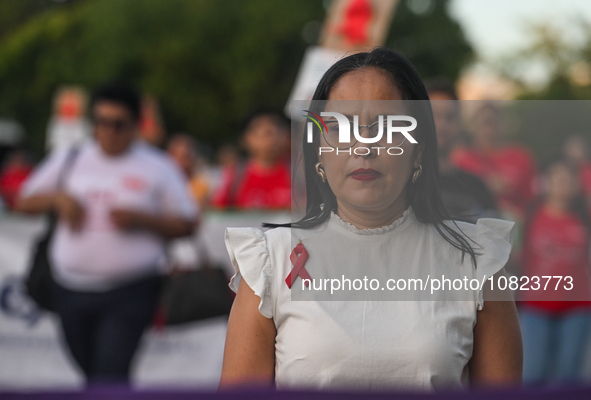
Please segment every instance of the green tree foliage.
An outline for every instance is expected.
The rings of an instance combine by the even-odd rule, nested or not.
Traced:
[[[0,38],[16,29],[23,23],[35,15],[42,13],[54,8],[72,4],[81,0],[0,0]]]
[[[582,21],[572,23],[573,27],[577,28],[582,39],[578,41],[565,37],[563,33],[550,24],[534,25],[529,27],[530,32],[533,39],[529,46],[503,58],[495,67],[504,77],[515,83],[521,89],[517,99],[544,100],[582,100],[591,99],[591,25]],[[541,86],[531,87],[523,73],[533,66],[532,65],[544,68],[548,75],[547,81]]]
[[[306,45],[300,37],[301,27],[310,20],[323,18],[322,4],[315,0],[289,1],[261,0],[240,1],[180,0],[87,0],[66,8],[52,9],[30,20],[0,43],[0,114],[18,119],[26,125],[37,149],[41,148],[52,95],[58,86],[65,84],[78,84],[89,88],[114,76],[128,78],[161,100],[168,130],[187,130],[203,140],[217,144],[234,135],[239,122],[249,109],[261,104],[284,106]]]
[[[393,20],[387,40],[387,46],[399,51],[409,58],[424,79],[433,77],[442,76],[454,81],[458,78],[463,67],[472,60],[474,53],[472,48],[466,39],[460,25],[448,15],[449,0],[401,0]]]
[[[22,0],[22,11],[11,14],[20,25],[0,37],[0,116],[15,118],[25,125],[36,150],[42,149],[53,94],[59,86],[73,84],[90,88],[111,77],[128,78],[160,100],[168,132],[182,130],[216,146],[238,136],[240,123],[249,110],[261,105],[283,108],[293,84],[307,44],[302,38],[302,29],[309,21],[323,21],[325,13],[321,0],[71,0],[64,5],[47,5],[48,0]],[[447,16],[445,0],[435,1],[427,12],[412,13],[406,1],[402,0],[395,16],[387,44],[407,55],[425,77],[444,74],[454,79],[472,53],[458,25]],[[412,0],[430,3],[434,0]]]
[[[528,46],[499,60],[493,67],[505,78],[513,82],[518,89],[517,100],[547,100],[545,101],[519,101],[512,103],[511,111],[515,116],[516,123],[513,138],[518,141],[524,143],[542,160],[560,152],[565,141],[572,135],[580,135],[586,139],[587,143],[591,145],[591,115],[588,111],[591,105],[591,101],[566,102],[560,100],[591,100],[591,25],[582,21],[573,21],[573,27],[578,30],[580,41],[565,37],[564,33],[548,23],[528,26],[532,41]],[[547,78],[542,84],[532,85],[526,76],[533,68],[546,70]]]

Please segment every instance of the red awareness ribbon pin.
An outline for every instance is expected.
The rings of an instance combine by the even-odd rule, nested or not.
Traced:
[[[294,248],[290,255],[290,260],[294,266],[292,270],[286,279],[287,286],[291,289],[293,282],[299,275],[303,279],[308,279],[304,283],[307,288],[310,282],[311,278],[304,266],[308,259],[309,255],[303,244],[304,243],[299,242]]]

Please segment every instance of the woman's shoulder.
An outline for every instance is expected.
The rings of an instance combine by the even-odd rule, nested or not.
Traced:
[[[478,239],[478,238],[501,239],[508,242],[512,242],[515,224],[515,222],[496,218],[479,218],[475,223],[453,220],[449,220],[445,221],[446,225],[459,232],[464,234],[468,237]]]
[[[289,245],[290,240],[292,232],[292,228],[288,227],[276,227],[264,231],[264,234],[270,246],[280,246]]]
[[[243,278],[256,295],[261,298],[259,309],[262,315],[268,318],[272,318],[274,311],[274,280],[283,277],[289,268],[289,259],[290,247],[292,239],[291,234],[292,229],[287,227],[279,227],[263,231],[261,228],[248,227],[226,228],[225,239],[226,245],[235,273],[230,282],[230,288],[237,293],[240,280]]]
[[[480,218],[475,223],[453,220],[447,220],[443,223],[449,228],[463,237],[474,251],[478,265],[483,264],[485,259],[494,259],[501,260],[508,259],[512,246],[515,226],[515,222],[496,218]],[[494,267],[496,273],[503,265],[498,268]],[[430,230],[435,234],[435,228]]]
[[[515,222],[501,219],[491,218],[480,218],[475,223],[471,223],[460,221],[445,221],[445,224],[464,237],[474,252],[476,262],[474,265],[472,258],[464,253],[463,262],[467,274],[481,282],[485,281],[502,270],[508,261],[511,253]],[[484,303],[484,291],[481,287],[477,292],[477,310],[482,310]],[[452,249],[456,252],[460,252],[460,249]]]
[[[240,265],[256,265],[260,267],[268,265],[269,269],[283,268],[283,264],[289,264],[289,254],[297,242],[306,239],[314,238],[317,239],[316,229],[305,230],[288,227],[277,227],[265,230],[253,227],[240,227],[234,228],[230,227],[225,230],[225,243],[232,262],[238,273]],[[285,259],[285,263],[280,261]]]
[[[231,246],[235,249],[247,251],[258,249],[258,252],[262,252],[267,253],[278,248],[288,247],[290,242],[291,234],[291,228],[287,227],[278,227],[264,230],[260,228],[252,227],[226,227],[225,237],[226,245]]]

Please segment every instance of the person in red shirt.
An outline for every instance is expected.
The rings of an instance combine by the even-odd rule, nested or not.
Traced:
[[[527,150],[517,145],[503,143],[501,132],[501,111],[491,103],[486,103],[475,114],[472,134],[473,146],[456,149],[451,156],[451,160],[454,165],[483,179],[489,188],[495,195],[499,209],[514,217],[521,218],[525,215],[526,207],[534,196],[536,169],[533,158]]]
[[[461,119],[461,103],[458,99],[453,83],[443,78],[437,78],[426,84],[431,103],[436,128],[437,146],[440,173],[439,178],[439,185],[444,203],[451,216],[455,219],[475,223],[478,218],[489,217],[494,218],[499,216],[494,195],[482,180],[475,175],[460,169],[453,165],[450,158],[455,149],[464,145],[463,125]]]
[[[280,114],[266,111],[262,111],[254,114],[250,119],[243,134],[242,142],[249,155],[247,161],[226,168],[223,173],[222,184],[213,197],[211,204],[215,207],[224,209],[229,208],[244,209],[269,209],[273,210],[288,209],[291,205],[291,180],[290,167],[284,156],[288,147],[290,126],[286,119]]]
[[[563,153],[566,159],[572,167],[578,172],[581,189],[585,198],[588,212],[591,212],[591,161],[588,155],[588,147],[584,137],[577,135],[573,135],[566,139],[563,148]]]
[[[0,173],[0,194],[8,208],[13,209],[15,205],[18,194],[22,185],[32,171],[33,165],[28,161],[26,152],[23,150],[16,150],[10,154],[4,168]]]
[[[522,259],[524,275],[529,281],[521,280],[527,290],[522,290],[520,316],[524,348],[524,381],[538,384],[549,380],[570,381],[578,379],[589,339],[591,320],[591,299],[589,247],[591,222],[579,194],[578,175],[564,160],[555,160],[548,165],[544,177],[544,197],[535,205],[526,221]],[[544,291],[548,275],[553,279]]]

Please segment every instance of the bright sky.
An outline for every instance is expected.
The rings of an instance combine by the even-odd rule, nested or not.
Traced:
[[[591,23],[591,0],[452,0],[450,7],[451,14],[463,27],[468,39],[474,46],[479,57],[484,61],[493,59],[505,54],[514,52],[527,45],[530,39],[527,28],[530,23],[549,23],[559,28],[573,39],[577,39],[576,30],[572,28],[576,19],[582,19]],[[536,69],[536,76],[533,80],[543,79],[543,69]]]

